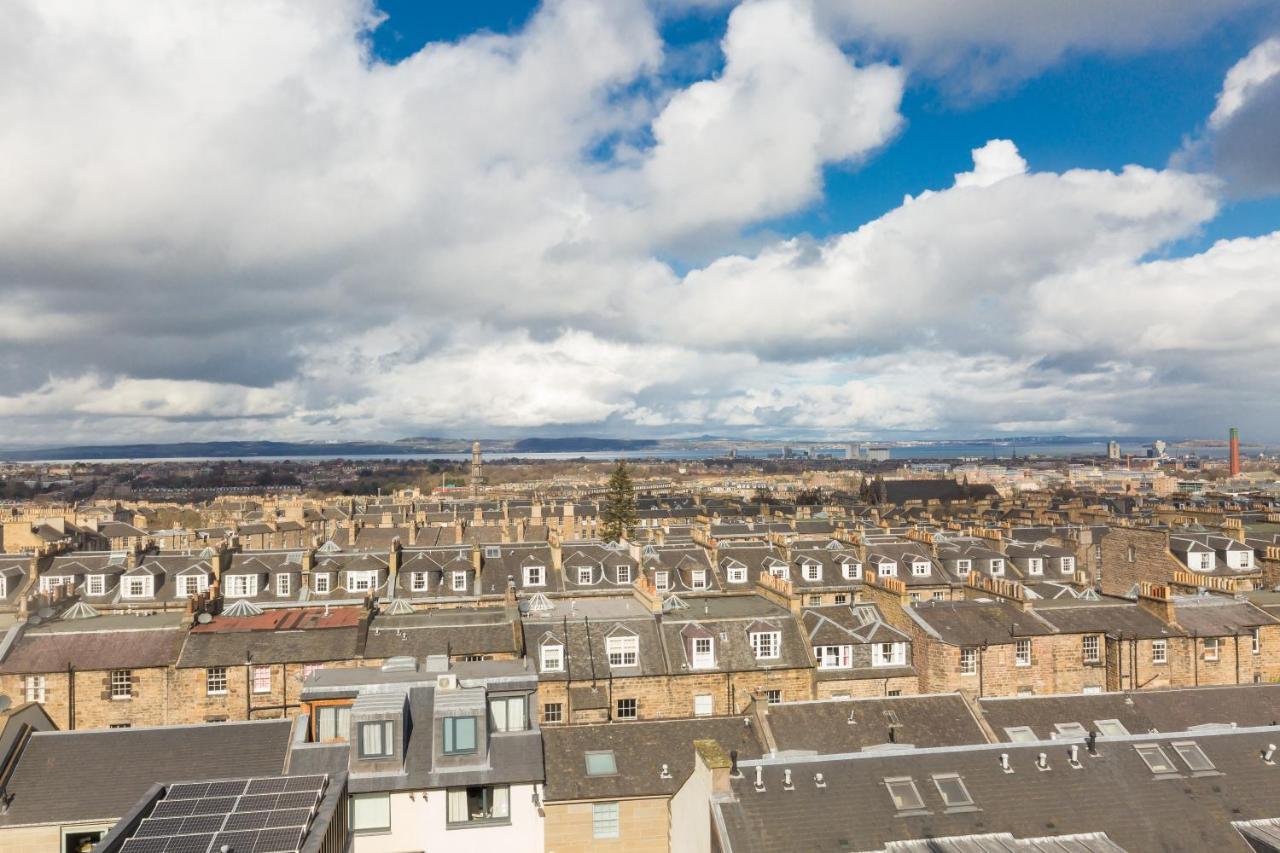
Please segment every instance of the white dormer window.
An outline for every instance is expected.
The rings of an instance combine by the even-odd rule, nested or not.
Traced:
[[[804,564],[802,569],[803,577],[806,581],[820,581],[822,577],[822,567],[820,563],[814,562]]]
[[[626,565],[619,565],[615,567],[618,583],[623,584],[629,584],[633,582],[632,566]]]
[[[291,576],[287,573],[281,573],[276,575],[276,592],[277,596],[284,597],[290,596],[292,591]]]
[[[880,562],[878,569],[878,575],[881,577],[894,577],[897,573],[897,563],[890,561]]]
[[[1004,559],[992,559],[990,562],[990,568],[991,574],[996,576],[1004,574]]]
[[[153,595],[154,585],[154,578],[149,576],[126,578],[122,590],[122,597],[131,599],[144,598],[148,598]]]
[[[42,576],[40,580],[39,588],[41,592],[48,593],[70,581],[72,579],[59,576]]]
[[[7,583],[7,579],[4,575],[0,575],[0,598],[7,597],[8,592]]]
[[[592,582],[592,570],[588,567],[577,568],[577,583],[580,585],[590,585]]]
[[[712,638],[698,637],[693,639],[692,646],[692,660],[691,664],[694,669],[715,667],[714,650],[714,642]]]
[[[852,646],[848,645],[838,646],[817,646],[813,648],[819,669],[846,669],[852,667]]]
[[[930,573],[931,562],[927,561],[915,560],[912,564],[912,575],[918,577],[928,576]]]
[[[861,564],[854,562],[845,562],[842,569],[844,578],[848,580],[859,580],[861,577]]]
[[[789,570],[787,566],[783,565],[770,566],[770,574],[774,577],[785,581],[789,581]]]
[[[905,664],[906,643],[877,643],[872,645],[872,660],[873,666],[881,667],[890,666],[901,666]]]
[[[1061,573],[1065,575],[1073,574],[1075,570],[1075,557],[1062,557],[1060,563]]]
[[[524,586],[545,586],[545,567],[541,566],[526,566],[524,569]]]
[[[1038,576],[1043,574],[1043,558],[1028,558],[1027,563],[1027,568],[1028,574]]]
[[[313,575],[313,584],[315,592],[320,593],[329,593],[331,589],[332,576],[328,573],[321,573]]]
[[[606,651],[610,667],[628,667],[637,665],[638,659],[638,636],[619,636],[606,638]]]
[[[1238,560],[1236,568],[1247,569],[1252,568],[1253,564],[1253,554],[1250,552],[1238,552]]]
[[[209,581],[207,575],[201,573],[199,574],[180,576],[176,579],[177,590],[180,597],[189,597],[196,594],[204,592],[208,589]]]
[[[1209,571],[1214,568],[1215,556],[1210,553],[1191,554],[1193,567],[1203,571]]]
[[[756,660],[777,659],[780,654],[780,632],[754,632],[749,635],[751,644]]]
[[[691,588],[697,590],[707,588],[706,570],[694,570],[691,574]]]
[[[658,591],[664,591],[668,590],[670,586],[669,579],[669,572],[665,571],[655,571],[655,589]]]
[[[540,670],[543,672],[556,672],[563,671],[564,665],[563,645],[549,643],[542,645],[541,650]]]
[[[106,579],[104,575],[89,575],[86,580],[86,594],[92,596],[100,596],[105,594]]]
[[[966,559],[956,560],[956,571],[958,575],[965,576],[969,574],[972,568],[972,564],[971,560]]]
[[[468,587],[467,584],[467,573],[464,571],[456,571],[451,573],[451,590],[457,592],[466,592]]]
[[[498,546],[486,546],[484,549],[484,557],[487,559],[497,559],[501,557],[501,548]]]
[[[424,592],[428,590],[428,572],[414,572],[411,576],[410,586],[412,592]]]
[[[744,583],[747,578],[747,572],[745,567],[735,566],[727,569],[727,580],[731,583]]]
[[[355,592],[361,592],[373,590],[377,584],[377,571],[347,571],[347,590]]]
[[[258,591],[258,577],[254,575],[232,575],[227,578],[226,596],[235,597],[248,597],[256,595]]]

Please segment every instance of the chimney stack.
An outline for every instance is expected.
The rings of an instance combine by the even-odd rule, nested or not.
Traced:
[[[1237,428],[1231,427],[1229,433],[1230,471],[1230,476],[1234,478],[1240,476],[1241,470],[1239,452],[1239,432]]]

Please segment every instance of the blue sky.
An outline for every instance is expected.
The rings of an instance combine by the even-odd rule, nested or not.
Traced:
[[[281,5],[229,0],[210,6],[122,0],[69,6],[17,0],[0,63],[0,197],[0,413],[10,445],[136,441],[520,435],[733,436],[835,440],[1033,434],[1211,436],[1238,425],[1248,439],[1280,442],[1280,326],[1259,319],[1280,316],[1280,6],[1272,0],[911,0],[546,0],[542,3],[336,0]]]

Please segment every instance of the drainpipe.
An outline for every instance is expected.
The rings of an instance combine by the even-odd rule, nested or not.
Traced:
[[[68,687],[68,730],[75,730],[76,726],[75,715],[75,667],[69,662],[67,667]]]

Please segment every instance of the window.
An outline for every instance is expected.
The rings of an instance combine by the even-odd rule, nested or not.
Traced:
[[[771,576],[783,580],[789,580],[789,570],[787,566],[783,564],[777,564],[775,565],[771,565],[769,571]]]
[[[913,811],[923,809],[924,804],[913,780],[908,777],[903,778],[890,778],[883,780],[893,800],[895,808],[899,811]]]
[[[605,751],[590,751],[585,753],[586,775],[591,776],[611,776],[617,774],[616,759],[613,750]]]
[[[619,805],[616,801],[609,803],[592,803],[592,819],[593,839],[611,839],[619,837]]]
[[[258,577],[254,575],[232,575],[227,578],[227,595],[234,597],[247,597],[256,595],[258,591]]]
[[[1151,772],[1158,775],[1176,773],[1176,769],[1167,757],[1160,746],[1155,744],[1139,744],[1134,747]]]
[[[780,632],[752,632],[749,637],[756,659],[775,659],[779,657],[780,651]]]
[[[637,719],[638,713],[638,700],[634,698],[627,698],[625,699],[618,699],[616,703],[616,711],[615,718],[621,720],[632,720]]]
[[[545,586],[545,567],[541,566],[526,566],[524,569],[524,586]]]
[[[822,646],[814,647],[815,658],[819,669],[840,669],[852,667],[851,658],[852,646],[848,645],[841,646]]]
[[[287,573],[280,573],[275,576],[276,584],[276,592],[277,596],[286,597],[290,595],[292,590],[291,575]]]
[[[110,723],[108,728],[115,729],[127,729],[132,727],[131,723],[127,722]]]
[[[455,755],[472,753],[476,751],[476,717],[449,717],[443,719],[443,751],[445,755]]]
[[[1031,639],[1017,639],[1015,646],[1015,665],[1021,667],[1026,667],[1031,665],[1032,659]]]
[[[1131,563],[1136,563],[1136,546],[1130,544],[1127,549],[1127,561]]]
[[[990,562],[990,571],[993,576],[1004,575],[1004,559],[992,559]]]
[[[1055,730],[1059,736],[1066,738],[1086,737],[1088,732],[1083,725],[1077,722],[1055,723]]]
[[[861,578],[861,564],[853,562],[846,562],[843,566],[843,575],[845,579],[852,580],[857,580]]]
[[[669,589],[669,572],[665,571],[655,571],[655,589],[658,591],[665,591]]]
[[[962,648],[960,651],[960,675],[973,675],[977,673],[977,650],[974,648]]]
[[[349,735],[350,717],[350,705],[327,705],[316,707],[316,733],[318,742],[346,741]]]
[[[489,702],[490,715],[494,732],[510,732],[523,731],[527,729],[527,700],[525,696],[503,696],[491,698]]]
[[[542,711],[542,719],[543,723],[555,724],[563,722],[563,703],[555,702],[557,703],[544,703]]]
[[[920,592],[913,592],[908,594],[909,600],[913,602],[919,602],[922,600]]]
[[[1037,736],[1031,728],[1026,726],[1016,726],[1014,727],[1006,727],[1005,732],[1010,742],[1034,742],[1038,740]]]
[[[624,667],[638,665],[638,637],[634,636],[607,637],[606,644],[606,651],[610,667]]]
[[[699,590],[707,587],[706,570],[694,570],[691,574],[691,589]]]
[[[204,592],[208,589],[208,577],[202,573],[191,575],[181,576],[177,578],[177,589],[181,597],[189,597]]]
[[[1129,733],[1126,727],[1117,719],[1094,720],[1096,729],[1101,735],[1109,737],[1120,736],[1127,736]]]
[[[764,691],[767,704],[772,705],[781,703],[782,699],[782,691],[779,689],[769,689]]]
[[[807,597],[808,605],[814,607],[821,606],[822,602],[822,598],[821,594],[812,594]]]
[[[747,577],[747,572],[745,567],[730,567],[727,571],[727,578],[730,583],[742,583],[746,581]]]
[[[331,574],[327,573],[320,573],[313,576],[313,583],[315,592],[320,593],[329,593],[331,590]]]
[[[1194,773],[1207,773],[1215,770],[1215,766],[1195,741],[1179,741],[1171,743],[1172,748]]]
[[[590,585],[592,582],[592,570],[588,567],[587,567],[577,569],[577,583],[580,585]]]
[[[1255,655],[1259,655],[1261,651],[1261,641],[1260,628],[1255,627],[1250,630],[1251,638],[1251,653]]]
[[[1219,642],[1218,638],[1207,638],[1203,640],[1203,659],[1206,661],[1219,661]]]
[[[46,576],[40,578],[40,592],[50,592],[55,589],[70,581],[71,579],[58,576]]]
[[[847,593],[835,593],[833,597],[833,603],[836,605],[843,605],[848,604],[849,598]]]
[[[1098,663],[1100,660],[1100,645],[1098,635],[1087,635],[1082,638],[1082,657],[1084,663]]]
[[[1063,557],[1060,561],[1061,573],[1065,575],[1073,574],[1075,569],[1075,557]]]
[[[252,692],[256,694],[271,693],[272,671],[270,666],[254,666],[252,672]]]
[[[25,701],[42,703],[46,701],[46,677],[43,675],[29,675],[24,678]]]
[[[715,663],[714,656],[714,644],[711,638],[698,637],[693,639],[692,648],[693,646],[692,663],[693,668],[707,668],[714,667]]]
[[[931,563],[927,561],[914,561],[912,564],[912,575],[918,577],[929,576]]]
[[[711,694],[699,694],[694,696],[694,705],[693,709],[694,715],[699,717],[710,716],[714,713],[714,707],[713,698]]]
[[[148,575],[144,577],[134,577],[126,578],[123,593],[123,597],[128,598],[141,598],[150,597],[152,594],[154,579]]]
[[[820,563],[814,562],[808,562],[803,565],[802,572],[803,578],[807,581],[819,581],[822,577],[822,567]]]
[[[1161,639],[1152,640],[1151,650],[1152,648],[1152,664],[1167,664],[1167,653],[1168,645],[1167,640]]]
[[[629,584],[633,582],[632,567],[627,565],[620,565],[615,567],[617,575],[617,581],[621,584]]]
[[[393,723],[387,719],[382,721],[364,722],[359,723],[359,758],[364,759],[370,759],[387,757],[393,755]]]
[[[1043,558],[1028,558],[1027,563],[1028,575],[1043,575]]]
[[[371,794],[350,794],[351,807],[350,820],[352,831],[359,833],[390,832],[390,793],[373,793]]]
[[[462,571],[451,572],[451,589],[455,592],[467,592],[467,572]]]
[[[428,574],[425,572],[413,572],[410,577],[410,588],[412,592],[424,592],[428,590]]]
[[[967,559],[956,560],[956,571],[959,576],[964,576],[970,573],[972,565],[971,560]]]
[[[947,808],[963,808],[973,806],[974,802],[960,776],[953,774],[939,774],[932,777],[933,781]]]
[[[105,592],[105,576],[101,575],[91,575],[87,577],[86,588],[86,594],[92,596],[102,596]]]
[[[347,587],[348,591],[362,592],[373,590],[376,585],[376,571],[349,571],[347,574]]]
[[[563,658],[563,646],[559,644],[546,644],[541,647],[541,670],[545,672],[558,672],[563,670],[564,659]]]
[[[509,788],[505,786],[474,786],[466,788],[449,789],[447,793],[447,824],[454,825],[485,821],[505,821],[509,819]]]
[[[896,563],[889,561],[879,563],[878,572],[879,577],[891,577],[896,576]]]
[[[877,643],[872,646],[872,660],[873,666],[881,667],[888,666],[901,666],[905,664],[905,643]]]
[[[484,557],[487,559],[497,559],[501,557],[501,550],[499,546],[486,546],[484,549]]]
[[[206,670],[206,691],[207,695],[226,695],[228,691],[228,683],[226,667],[211,667]]]

